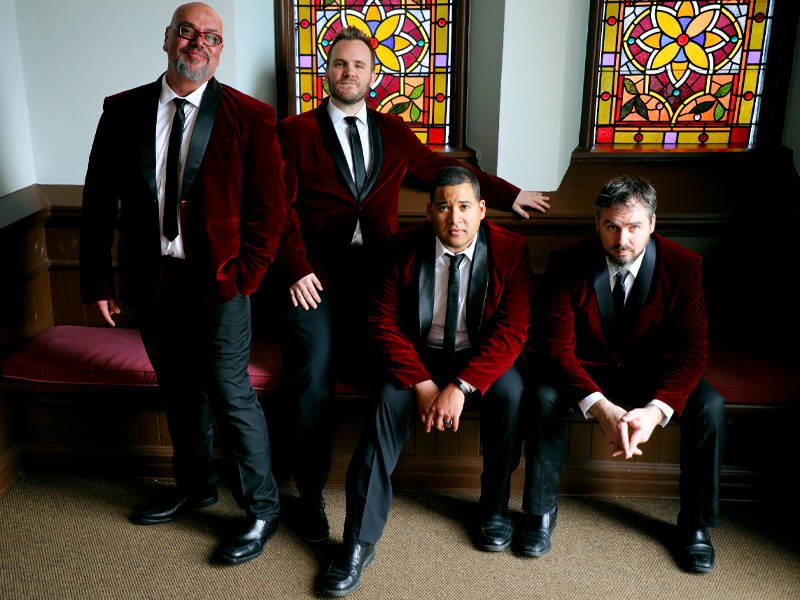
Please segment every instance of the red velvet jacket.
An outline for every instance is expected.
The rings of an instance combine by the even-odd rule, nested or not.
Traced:
[[[705,368],[708,355],[706,314],[701,278],[701,256],[653,233],[640,270],[625,306],[626,322],[620,325],[615,322],[607,265],[599,238],[595,236],[557,248],[552,252],[545,279],[541,309],[536,316],[534,344],[542,358],[550,359],[552,371],[569,388],[571,400],[577,402],[600,389],[585,371],[584,366],[602,366],[615,365],[647,375],[653,383],[652,397],[643,400],[660,399],[680,414],[690,393],[694,390]]]
[[[276,136],[273,108],[211,79],[206,88],[190,143],[184,173],[180,214],[186,261],[202,298],[209,302],[230,301],[238,291],[247,296],[257,288],[276,252],[286,216],[286,201],[279,144]],[[94,141],[84,188],[80,253],[82,294],[84,303],[115,297],[111,250],[119,204],[119,247],[120,294],[125,304],[151,304],[159,294],[161,258],[155,164],[155,126],[161,78],[157,82],[107,98]]]
[[[483,392],[512,366],[524,347],[529,323],[532,288],[532,275],[527,241],[522,237],[484,219],[481,226],[479,245],[476,249],[467,302],[467,326],[471,344],[480,351],[458,375]],[[370,317],[375,337],[392,376],[403,386],[409,386],[431,378],[420,360],[418,352],[424,345],[431,323],[433,304],[433,289],[425,289],[420,283],[420,274],[426,272],[421,281],[432,282],[435,236],[429,223],[425,222],[390,237],[386,272],[376,295],[374,313]]]
[[[289,207],[286,225],[282,235],[279,257],[292,283],[313,272],[327,288],[336,278],[336,261],[346,255],[359,219],[365,247],[376,251],[381,242],[398,229],[398,196],[403,177],[409,172],[429,183],[441,169],[448,166],[464,166],[457,161],[442,155],[423,145],[400,117],[368,109],[368,115],[372,153],[372,166],[359,203],[356,198],[349,169],[329,116],[326,99],[316,109],[285,119],[278,124],[278,134],[285,163],[284,173]],[[509,210],[520,190],[507,182],[476,170],[483,196],[492,207]]]

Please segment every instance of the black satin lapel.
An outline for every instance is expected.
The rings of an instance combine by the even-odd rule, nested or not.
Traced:
[[[639,271],[632,288],[628,296],[625,306],[625,318],[626,322],[635,322],[648,294],[654,275],[657,251],[654,239],[651,237],[644,255]]]
[[[474,347],[480,346],[480,329],[488,287],[489,265],[489,251],[483,223],[478,232],[478,237],[473,258],[467,301],[467,327],[470,344]]]
[[[418,284],[418,302],[420,334],[420,339],[422,343],[426,340],[430,330],[433,316],[435,285],[434,279],[435,277],[434,262],[435,246],[435,238],[431,233],[427,248],[421,254]]]
[[[338,173],[342,182],[350,192],[354,199],[358,200],[354,181],[341,145],[335,131],[329,115],[327,111],[327,104],[328,100],[326,98],[315,111],[315,118],[319,127],[324,146],[330,155],[336,167]]]
[[[613,340],[616,335],[618,330],[615,317],[615,312],[611,292],[610,279],[607,262],[601,248],[598,253],[600,259],[596,263],[594,273],[594,288],[599,310],[602,326],[608,340]]]
[[[214,124],[222,94],[222,88],[214,77],[208,83],[202,99],[195,125],[191,135],[190,143],[185,164],[181,190],[181,197],[187,197],[203,159]]]
[[[156,125],[159,99],[161,88],[161,77],[146,91],[145,108],[141,125],[141,155],[142,173],[153,196],[153,200],[157,202],[158,198],[158,190],[156,180]]]
[[[358,200],[359,204],[366,198],[376,182],[382,166],[383,151],[381,131],[373,110],[367,109],[367,115],[368,129],[370,140],[372,160],[370,170],[365,183]]]

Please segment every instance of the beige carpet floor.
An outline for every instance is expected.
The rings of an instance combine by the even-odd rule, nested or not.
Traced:
[[[353,600],[364,599],[743,599],[800,599],[800,548],[796,516],[781,515],[773,506],[749,503],[723,503],[723,526],[711,531],[719,562],[713,574],[692,574],[681,571],[664,540],[671,533],[678,507],[677,501],[562,497],[552,553],[534,560],[512,551],[494,554],[474,550],[466,523],[474,512],[478,496],[471,494],[404,493],[397,493],[385,534]],[[220,538],[233,528],[240,513],[227,488],[221,488],[221,502],[172,523],[148,527],[131,524],[127,518],[136,507],[156,497],[163,484],[130,479],[83,476],[25,475],[0,502],[0,599],[292,599],[315,598],[318,573],[340,540],[346,499],[342,490],[325,491],[334,539],[328,544],[309,545],[292,532],[290,519],[282,517],[281,528],[260,558],[239,566],[219,566],[209,561]],[[295,490],[282,489],[284,513],[291,514]],[[519,515],[520,497],[513,497],[511,507]]]

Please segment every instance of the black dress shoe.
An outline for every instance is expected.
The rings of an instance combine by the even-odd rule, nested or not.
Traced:
[[[511,544],[513,537],[513,525],[510,515],[494,513],[486,516],[481,520],[477,534],[476,544],[479,549],[492,552],[503,551],[507,549]]]
[[[356,540],[346,540],[337,558],[332,561],[328,568],[322,590],[323,594],[339,597],[345,596],[354,592],[360,586],[363,569],[371,563],[375,556],[376,550],[374,545]]]
[[[135,523],[149,525],[173,521],[192,509],[210,506],[218,502],[218,496],[215,489],[202,494],[187,494],[177,489],[173,489],[160,503],[148,508],[140,509],[131,517]]]
[[[557,514],[557,507],[551,512],[542,516],[531,515],[527,516],[525,522],[523,529],[523,544],[522,553],[527,556],[531,556],[538,557],[543,556],[549,552],[551,548],[551,536],[556,526]]]
[[[695,572],[712,572],[715,566],[715,552],[706,528],[704,527],[700,527],[693,529],[680,529],[678,535],[678,550],[681,561],[685,569]]]
[[[220,561],[232,564],[237,564],[248,561],[259,556],[263,552],[266,542],[274,536],[278,527],[278,517],[268,521],[249,516],[245,521],[241,532],[230,540],[218,547],[216,556]]]
[[[299,535],[307,541],[312,542],[319,542],[327,540],[330,535],[330,529],[325,510],[325,501],[322,495],[316,495],[312,499],[308,500],[301,498],[295,518],[295,527]]]

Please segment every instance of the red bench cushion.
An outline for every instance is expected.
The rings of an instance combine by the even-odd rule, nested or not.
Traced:
[[[0,362],[0,373],[5,377],[48,383],[62,383],[143,386],[157,386],[156,376],[146,354],[138,329],[84,327],[78,326],[56,326],[42,333],[21,349],[11,354]],[[254,339],[251,351],[249,370],[253,387],[259,390],[274,390],[278,388],[283,371],[279,344]]]

